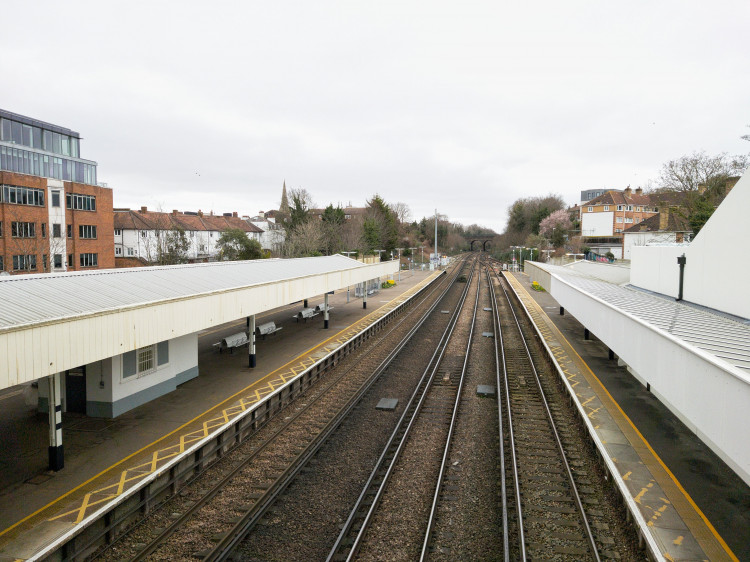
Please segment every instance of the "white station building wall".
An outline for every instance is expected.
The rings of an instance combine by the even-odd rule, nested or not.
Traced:
[[[679,285],[679,269],[677,258],[684,253],[686,258],[683,285],[683,300],[698,304],[750,320],[750,297],[746,291],[750,277],[750,261],[742,253],[741,245],[736,242],[741,239],[740,230],[745,223],[747,211],[750,207],[750,174],[746,173],[735,186],[692,242],[686,246],[636,246],[632,248],[631,282],[636,286],[659,293],[677,297]]]

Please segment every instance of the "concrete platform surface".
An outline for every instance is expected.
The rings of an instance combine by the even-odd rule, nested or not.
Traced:
[[[591,333],[588,341],[584,335],[584,327],[566,310],[563,316],[559,314],[559,305],[548,293],[533,290],[527,274],[508,274],[544,339],[551,350],[617,468],[666,559],[671,560],[750,560],[750,488],[719,458],[616,360],[609,360],[609,349]]]
[[[105,502],[109,501],[236,414],[241,409],[253,404],[286,380],[332,350],[391,309],[419,287],[437,277],[441,272],[401,272],[401,282],[367,297],[367,309],[363,309],[362,300],[344,290],[329,296],[330,314],[329,330],[324,329],[322,314],[306,321],[297,321],[291,317],[304,307],[301,302],[277,309],[258,317],[257,323],[272,321],[284,329],[264,338],[257,338],[257,367],[249,368],[247,345],[232,352],[219,353],[213,344],[245,328],[245,319],[199,333],[198,355],[199,376],[179,386],[175,391],[113,419],[92,418],[77,414],[63,414],[63,442],[65,450],[65,467],[59,472],[47,471],[48,422],[46,414],[38,414],[34,406],[35,394],[30,386],[12,388],[0,395],[0,560],[28,557],[34,550],[73,526]],[[310,307],[324,302],[321,295],[307,300]]]

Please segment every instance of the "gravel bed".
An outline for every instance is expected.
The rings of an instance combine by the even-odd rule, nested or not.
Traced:
[[[537,385],[522,348],[521,339],[502,291],[497,284],[498,306],[501,316],[513,414],[513,424],[518,452],[518,460],[527,553],[530,557],[552,560],[588,560],[593,558],[582,535],[582,525],[556,445],[550,438],[549,424],[543,411]],[[535,337],[530,321],[521,314],[514,303],[526,341],[537,369],[556,426],[560,435],[588,521],[592,527],[599,555],[604,559],[645,560],[645,553],[638,550],[636,534],[626,521],[624,511],[606,479],[592,444],[555,372],[546,361],[545,351]],[[510,540],[511,557],[519,557],[517,513],[513,515]],[[509,490],[509,505],[514,505],[513,492]],[[512,474],[509,470],[506,476],[508,484],[512,484]],[[510,451],[506,436],[506,452]],[[511,292],[504,280],[503,285]]]
[[[486,276],[483,275],[475,331],[455,430],[450,451],[447,474],[442,483],[442,492],[428,553],[428,560],[489,560],[502,559],[502,518],[499,488],[501,478],[498,433],[498,413],[496,396],[481,397],[477,393],[477,385],[496,387],[495,360],[495,341],[493,313],[483,308],[492,308]],[[483,337],[482,332],[493,332],[493,337]]]
[[[290,462],[290,451],[298,451],[301,443],[309,442],[323,423],[320,416],[329,415],[331,408],[342,403],[361,379],[375,368],[415,322],[438,294],[434,294],[424,302],[415,306],[407,313],[410,320],[397,327],[390,323],[378,338],[372,338],[357,350],[343,359],[337,366],[324,376],[324,380],[336,379],[338,372],[347,374],[336,390],[327,388],[325,384],[317,384],[307,391],[305,395],[286,408],[281,415],[275,416],[251,438],[216,462],[200,477],[185,487],[159,509],[152,512],[146,520],[135,526],[127,536],[101,554],[100,559],[111,560],[130,559],[163,528],[175,520],[192,505],[227,472],[255,451],[294,414],[315,400],[315,406],[305,413],[296,424],[274,439],[273,445],[239,474],[232,483],[205,506],[161,548],[148,559],[157,560],[191,559],[198,552],[213,546],[213,535],[226,531],[229,521],[243,513],[243,508],[253,501]],[[444,276],[438,283],[446,283]]]
[[[326,558],[375,463],[388,440],[431,355],[451,315],[442,314],[440,310],[453,310],[464,287],[463,283],[455,283],[444,300],[418,333],[316,456],[314,465],[300,475],[274,506],[271,514],[251,532],[236,553],[237,560],[321,560]],[[376,410],[377,403],[382,397],[398,399],[398,406],[395,411]]]
[[[358,557],[367,560],[414,560],[419,559],[445,447],[450,418],[452,414],[465,358],[469,334],[471,329],[479,277],[475,269],[472,284],[433,383],[429,389],[424,403],[413,425],[401,452],[376,512],[364,535]]]

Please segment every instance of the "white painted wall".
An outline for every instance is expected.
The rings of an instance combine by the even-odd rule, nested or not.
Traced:
[[[50,271],[62,272],[67,270],[67,235],[66,212],[66,199],[64,187],[64,183],[60,180],[49,178],[47,182],[48,227],[47,235],[49,243],[49,257]],[[59,191],[60,197],[60,207],[52,207],[52,191]],[[60,254],[62,258],[62,267],[54,269],[54,254]],[[53,224],[59,224],[61,237],[55,238],[53,235]],[[42,263],[37,265],[41,267]]]
[[[746,483],[750,484],[750,450],[746,433],[750,423],[750,378],[742,371],[715,358],[709,354],[649,325],[595,297],[586,294],[553,275],[549,292],[559,303],[620,357],[644,384],[649,382],[653,393],[739,475]]]
[[[632,281],[635,286],[676,297],[679,271],[676,258],[684,252],[686,257],[683,298],[688,301],[742,317],[750,320],[750,294],[747,289],[750,272],[750,261],[742,248],[742,231],[747,221],[747,212],[750,207],[750,174],[745,173],[693,241],[687,246],[651,247],[632,247]]]
[[[676,233],[672,232],[636,232],[632,233],[624,233],[624,248],[623,259],[632,259],[632,248],[636,246],[640,246],[664,244],[671,244],[676,242]]]
[[[197,354],[198,344],[197,334],[189,334],[169,341],[169,363],[156,367],[156,370],[144,376],[131,376],[123,379],[123,360],[121,355],[112,358],[112,401],[117,401],[139,392],[175,378],[180,373],[198,365],[198,358]]]
[[[582,212],[582,221],[581,232],[583,236],[613,236],[613,228],[614,212],[608,212],[596,212],[594,213]]]

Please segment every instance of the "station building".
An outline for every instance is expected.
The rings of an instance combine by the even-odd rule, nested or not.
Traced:
[[[74,131],[0,109],[0,272],[23,273],[58,272],[114,267],[113,206],[112,189],[96,185],[97,163],[80,158],[80,135]]]

